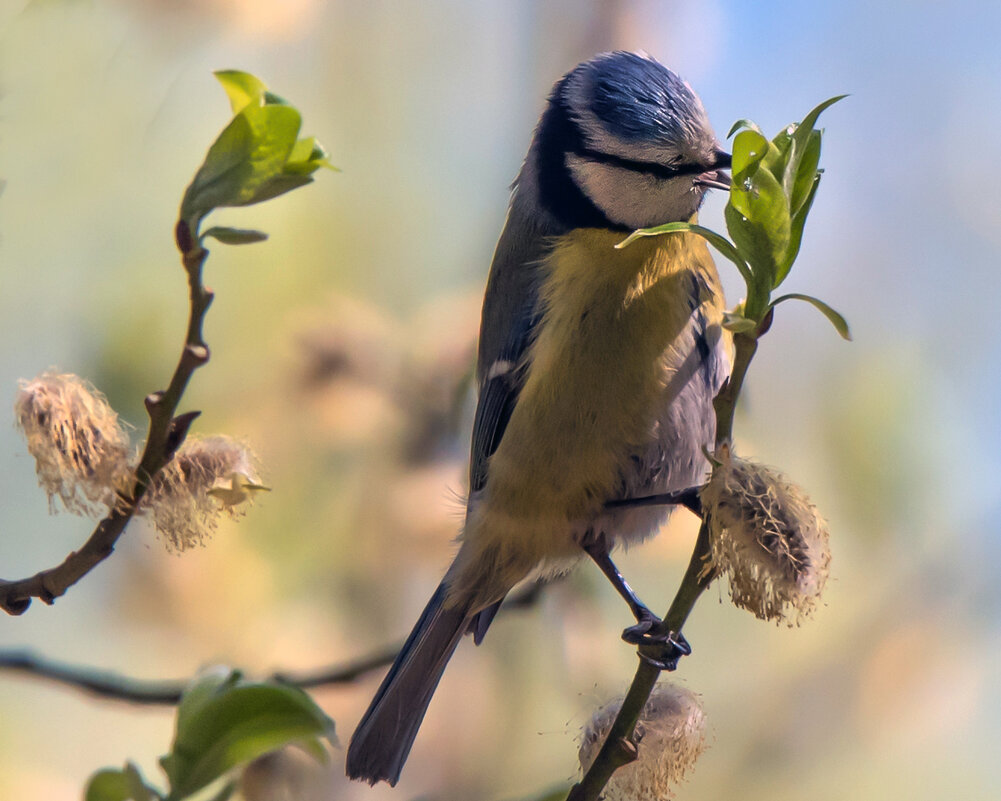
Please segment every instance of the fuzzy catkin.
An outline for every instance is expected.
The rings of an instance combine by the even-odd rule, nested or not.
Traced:
[[[829,533],[826,525],[804,491],[775,469],[734,455],[729,447],[724,444],[715,455],[717,465],[700,496],[709,521],[712,567],[728,577],[731,598],[734,604],[750,611],[761,619],[796,625],[815,608],[828,577],[830,561]]]
[[[706,720],[697,694],[677,685],[665,682],[655,687],[637,723],[633,738],[638,750],[637,759],[617,770],[606,785],[602,798],[606,801],[662,801],[673,797],[673,787],[682,781],[704,749]],[[600,750],[622,703],[620,698],[600,708],[585,729],[579,751],[579,761],[584,772],[590,767]]]
[[[130,473],[128,436],[117,415],[102,394],[88,382],[75,375],[47,371],[32,379],[19,381],[14,406],[16,425],[24,434],[29,452],[34,457],[39,483],[49,497],[50,508],[55,512],[57,499],[68,512],[86,516],[100,516],[115,504],[116,492]]]
[[[252,479],[256,474],[253,453],[243,444],[223,435],[205,438],[189,437],[174,456],[155,477],[140,504],[140,513],[147,514],[169,551],[180,552],[200,544],[215,531],[223,514],[233,519],[245,513],[237,505],[221,503],[212,493],[236,475]]]

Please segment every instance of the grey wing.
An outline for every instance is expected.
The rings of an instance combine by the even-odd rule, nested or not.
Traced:
[[[470,463],[470,503],[487,482],[489,458],[497,449],[518,399],[525,378],[531,343],[541,315],[538,298],[538,266],[548,251],[550,237],[534,222],[518,212],[518,205],[514,202],[497,246],[488,281],[482,316],[477,371],[479,394],[473,428]],[[476,644],[480,643],[501,604],[501,600],[475,614],[469,626]]]
[[[499,445],[523,384],[530,346],[541,314],[538,304],[538,266],[548,250],[548,237],[534,224],[519,213],[515,204],[509,214],[495,253],[485,294],[479,342],[477,374],[479,393],[473,428],[470,463],[470,497],[484,488],[488,474],[488,461]]]

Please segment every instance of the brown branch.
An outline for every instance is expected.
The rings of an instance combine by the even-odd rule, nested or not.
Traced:
[[[146,443],[136,473],[131,495],[123,498],[97,526],[80,550],[71,552],[61,564],[21,580],[0,580],[0,608],[11,615],[19,615],[26,611],[34,597],[51,604],[113,552],[116,544],[134,515],[144,494],[157,473],[171,458],[184,439],[197,411],[175,416],[176,409],[193,372],[209,360],[209,351],[202,335],[203,320],[214,295],[202,285],[202,268],[208,253],[197,241],[183,219],[176,226],[176,240],[188,278],[190,302],[189,320],[186,339],[179,361],[167,389],[147,396],[145,403],[150,420]]]
[[[120,701],[140,705],[177,705],[190,680],[140,680],[117,673],[51,660],[26,650],[0,652],[0,669],[55,682],[81,691],[93,697]],[[281,671],[273,673],[269,679],[307,688],[353,682],[365,674],[390,664],[403,644],[399,643],[350,662],[301,673]]]
[[[631,685],[601,749],[581,780],[571,788],[566,801],[597,801],[605,786],[616,770],[631,760],[624,760],[625,744],[636,745],[632,737],[639,719],[662,671],[642,657]],[[706,568],[710,549],[708,520],[703,512],[703,520],[688,568],[668,612],[659,626],[652,630],[652,634],[678,635],[699,597],[716,575]],[[754,335],[738,334],[734,336],[735,350],[734,366],[730,377],[714,401],[716,417],[716,447],[731,438],[736,405],[750,363],[757,349],[757,337],[764,333],[765,328]],[[641,645],[638,653],[659,660],[658,645]],[[667,495],[668,503],[674,497]]]
[[[662,672],[660,668],[641,658],[631,685],[601,749],[580,782],[571,788],[566,801],[596,801],[607,783],[617,769],[637,758],[638,745],[633,739],[634,731],[652,691]],[[651,633],[679,634],[696,601],[714,577],[706,574],[705,560],[709,547],[708,527],[703,521],[690,562],[678,591],[659,628]],[[663,658],[660,645],[642,645],[639,650],[640,654],[659,660]]]
[[[97,698],[116,700],[139,705],[176,705],[190,680],[140,680],[113,672],[51,660],[25,649],[0,651],[0,671],[9,671],[62,684]],[[294,685],[303,689],[350,683],[371,672],[387,666],[393,662],[403,643],[398,643],[379,649],[368,655],[343,663],[305,671],[275,671],[267,679]],[[535,605],[546,583],[538,582],[509,597],[502,607],[501,614]]]

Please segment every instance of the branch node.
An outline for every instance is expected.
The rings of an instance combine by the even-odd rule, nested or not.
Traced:
[[[31,601],[31,597],[24,597],[20,598],[2,598],[2,606],[5,612],[12,616],[18,616],[22,614],[29,608]]]
[[[210,355],[208,347],[202,344],[189,344],[185,346],[185,355],[199,366],[208,362]]]
[[[165,392],[161,390],[162,391],[157,391],[146,396],[144,400],[144,404],[148,414],[152,414],[154,410],[163,400]]]

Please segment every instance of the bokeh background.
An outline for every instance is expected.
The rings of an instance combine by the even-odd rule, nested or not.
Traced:
[[[188,676],[205,664],[226,662],[255,673],[349,661],[405,635],[448,561],[461,513],[470,399],[461,393],[475,338],[480,294],[513,179],[550,85],[577,61],[609,48],[645,49],[690,80],[722,136],[734,119],[748,116],[773,133],[831,94],[852,94],[825,114],[824,180],[788,290],[816,293],[849,317],[856,340],[848,345],[807,305],[785,306],[754,365],[738,427],[741,451],[780,466],[808,489],[833,531],[833,574],[822,609],[799,629],[776,628],[732,607],[721,589],[710,590],[685,629],[696,650],[674,677],[703,696],[712,741],[679,798],[992,799],[1001,796],[1001,643],[999,397],[1001,206],[994,179],[1000,171],[1001,4],[902,0],[828,4],[713,0],[328,2],[319,0],[0,0],[0,383],[11,402],[18,380],[54,366],[92,379],[142,436],[142,397],[168,380],[182,338],[187,295],[170,234],[181,192],[230,112],[212,69],[249,69],[295,102],[342,172],[262,207],[219,213],[217,222],[268,230],[269,242],[244,248],[215,247],[206,269],[217,298],[206,323],[214,360],[196,376],[185,406],[204,410],[195,429],[252,441],[274,491],[200,550],[170,556],[145,524],[133,525],[113,556],[54,606],[0,621],[0,648],[29,647],[54,658],[151,678]],[[584,566],[527,610],[499,619],[481,649],[464,643],[439,689],[399,787],[371,789],[342,780],[343,750],[334,751],[331,769],[302,779],[307,798],[516,800],[572,780],[578,734],[596,707],[628,686],[636,655],[617,639],[629,617],[595,569]],[[133,758],[152,779],[171,736],[171,712],[96,701],[44,682],[0,673],[0,798],[76,799],[91,771]],[[22,440],[10,425],[0,426],[0,576],[16,579],[61,561],[91,530],[88,520],[50,515]],[[623,557],[622,568],[654,608],[665,608],[687,562],[695,527],[681,515],[664,535]],[[346,740],[380,679],[379,675],[315,693]],[[702,222],[722,229],[722,201],[707,203]]]

